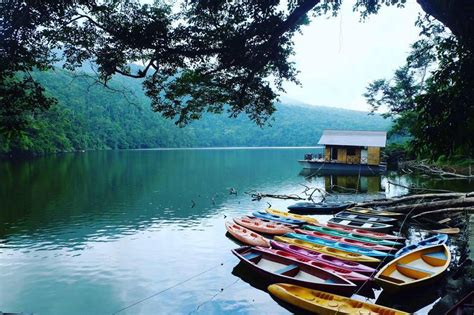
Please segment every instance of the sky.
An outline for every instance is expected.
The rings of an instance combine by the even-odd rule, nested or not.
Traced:
[[[383,78],[389,79],[397,68],[403,65],[410,49],[410,44],[417,40],[420,31],[414,24],[421,9],[415,0],[408,0],[405,8],[383,7],[377,15],[370,16],[365,22],[360,22],[360,15],[352,11],[353,1],[344,1],[340,14],[334,18],[318,17],[312,19],[310,25],[303,27],[302,34],[295,35],[295,56],[291,58],[300,72],[298,78],[302,86],[289,83],[285,83],[286,95],[282,95],[282,100],[294,100],[313,105],[320,105],[367,111],[370,107],[362,96],[366,87],[373,80]]]

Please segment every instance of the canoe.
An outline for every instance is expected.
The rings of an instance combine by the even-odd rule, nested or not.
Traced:
[[[376,282],[385,290],[394,293],[401,291],[406,291],[430,284],[437,280],[447,269],[451,260],[451,255],[447,246],[443,244],[417,249],[399,257],[390,262],[379,271],[375,277]]]
[[[316,314],[325,315],[363,314],[408,315],[409,313],[390,308],[369,303],[317,290],[314,290],[303,287],[285,283],[278,283],[268,286],[268,289],[271,294],[284,301],[290,304]]]
[[[345,238],[340,236],[330,235],[323,233],[315,231],[306,230],[300,229],[295,229],[296,234],[297,233],[309,235],[323,239],[336,241],[344,244],[351,245],[363,248],[376,250],[379,251],[394,251],[394,248],[392,247],[376,244],[361,241]]]
[[[252,216],[263,219],[270,220],[276,222],[294,225],[299,225],[307,223],[306,221],[288,218],[268,213],[265,211],[256,211],[252,213]]]
[[[327,222],[336,225],[346,227],[361,229],[363,229],[371,231],[389,231],[393,229],[393,225],[382,223],[363,221],[340,218],[333,217]]]
[[[340,292],[345,295],[349,295],[355,290],[356,286],[354,283],[322,268],[312,266],[267,252],[261,250],[257,248],[252,248],[247,246],[231,250],[232,253],[238,257],[245,265],[260,275],[266,278],[271,282],[284,282],[304,286],[310,288],[326,290],[332,292]]]
[[[374,257],[349,252],[330,247],[312,243],[303,240],[292,238],[279,236],[275,236],[274,240],[298,246],[307,249],[332,256],[343,260],[350,261],[354,261],[359,263],[370,264],[376,264],[380,263],[380,260]]]
[[[342,237],[346,239],[349,239],[366,243],[380,245],[390,247],[396,247],[403,246],[403,244],[398,242],[388,240],[373,238],[368,236],[364,236],[344,231],[345,230],[337,230],[337,229],[320,226],[308,225],[304,225],[302,229],[313,231],[330,235]]]
[[[344,210],[352,204],[346,203],[323,203],[303,202],[299,202],[294,204],[287,207],[291,213],[310,214],[332,214]]]
[[[358,214],[347,211],[343,211],[336,214],[335,217],[338,218],[353,220],[356,220],[368,222],[387,223],[395,222],[399,219],[389,217],[385,217],[366,215]]]
[[[313,266],[321,268],[327,271],[332,272],[344,278],[353,282],[364,282],[372,279],[369,276],[361,274],[351,270],[334,266],[330,264],[323,261],[314,260],[279,249],[268,248],[260,247],[256,247],[262,251],[272,253],[284,257]]]
[[[474,314],[474,291],[471,291],[450,309],[448,311],[445,315],[459,315],[470,314]]]
[[[372,257],[394,257],[391,254],[384,252],[356,246],[350,245],[345,244],[337,241],[324,239],[310,235],[295,233],[288,233],[283,236],[285,237],[294,238],[315,244],[329,247],[337,249],[342,251],[364,255]]]
[[[350,207],[352,208],[347,208],[346,211],[348,211],[359,214],[363,215],[382,216],[394,217],[405,216],[405,214],[401,213],[393,212],[391,211],[377,210],[370,208],[354,207]]]
[[[395,257],[398,257],[403,255],[409,252],[422,247],[437,245],[446,243],[448,239],[448,236],[444,234],[440,234],[433,236],[423,240],[417,243],[409,245],[400,249],[400,250],[395,253]]]
[[[228,232],[235,238],[245,244],[256,246],[269,247],[269,241],[265,238],[257,233],[243,227],[239,225],[230,222],[226,222],[225,225]]]
[[[297,227],[295,226],[275,222],[268,220],[256,218],[246,216],[239,218],[234,218],[235,223],[239,224],[239,225],[254,231],[267,234],[277,235],[281,235],[293,231],[291,227]]]
[[[341,231],[345,231],[356,235],[365,236],[378,239],[387,240],[403,240],[404,238],[400,236],[395,236],[397,235],[383,233],[375,231],[371,231],[359,228],[348,227],[343,225],[333,224],[329,222],[325,224],[321,223],[314,224],[314,225],[324,227]]]
[[[268,208],[267,207],[266,212],[270,214],[279,216],[287,218],[294,219],[302,221],[304,221],[311,224],[316,223],[318,223],[318,220],[314,218],[306,216],[299,215],[277,210],[275,209]]]
[[[301,257],[323,262],[330,265],[359,273],[369,274],[373,274],[377,269],[361,264],[357,262],[342,260],[329,255],[324,254],[294,245],[271,240],[270,243],[272,248],[284,250],[285,251]]]

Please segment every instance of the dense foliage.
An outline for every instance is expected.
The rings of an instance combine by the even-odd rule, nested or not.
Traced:
[[[148,98],[144,94],[138,81],[121,77],[114,78],[110,84],[110,88],[103,87],[85,74],[75,75],[59,69],[53,72],[36,72],[33,77],[45,87],[47,92],[54,93],[58,100],[58,105],[36,116],[31,125],[17,138],[11,139],[0,135],[0,152],[12,154],[37,154],[76,150],[169,147],[247,146],[293,146],[316,145],[323,129],[330,128],[388,130],[390,122],[377,115],[369,117],[367,113],[334,108],[277,104],[278,110],[271,121],[272,126],[258,127],[245,114],[233,119],[224,115],[206,114],[201,120],[193,122],[185,128],[180,128],[150,109]]]
[[[443,156],[451,157],[458,156],[470,157],[474,156],[474,89],[474,53],[473,48],[467,40],[458,37],[447,30],[439,23],[426,16],[417,22],[422,29],[422,38],[413,45],[413,49],[407,60],[407,64],[396,71],[394,77],[390,80],[376,80],[369,85],[365,94],[368,102],[376,110],[382,106],[389,110],[386,115],[396,117],[393,133],[411,136],[409,148],[420,157],[435,160]]]

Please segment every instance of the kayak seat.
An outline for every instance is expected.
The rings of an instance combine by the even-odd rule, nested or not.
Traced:
[[[242,256],[244,257],[244,258],[248,260],[252,260],[253,259],[261,256],[261,254],[253,253],[249,253]]]
[[[288,265],[274,272],[277,274],[283,274],[293,270],[299,268],[297,265],[292,264]]]
[[[398,271],[404,275],[414,279],[420,279],[428,277],[434,273],[431,271],[419,268],[404,264],[397,264],[397,266],[396,267]]]
[[[328,284],[332,283],[336,283],[331,279],[327,279],[326,278],[325,283],[330,283]]]
[[[405,281],[398,279],[383,275],[380,275],[379,278],[385,280],[393,282],[399,284],[405,283]]]

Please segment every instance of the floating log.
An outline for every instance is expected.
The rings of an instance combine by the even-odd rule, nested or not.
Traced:
[[[360,203],[356,206],[365,207],[374,207],[378,206],[382,207],[389,206],[402,203],[408,203],[414,201],[420,200],[420,199],[424,200],[435,199],[453,199],[467,197],[474,197],[474,191],[469,193],[440,193],[418,194],[389,199],[380,199],[367,202]]]
[[[413,219],[417,218],[421,216],[432,214],[443,214],[447,212],[473,212],[474,214],[474,207],[459,207],[455,208],[446,208],[435,210],[423,212],[412,216]]]
[[[474,198],[456,198],[456,199],[437,201],[427,202],[423,202],[405,205],[396,206],[390,207],[385,208],[384,210],[396,212],[407,213],[421,213],[419,212],[434,210],[450,208],[465,207],[474,206]]]

